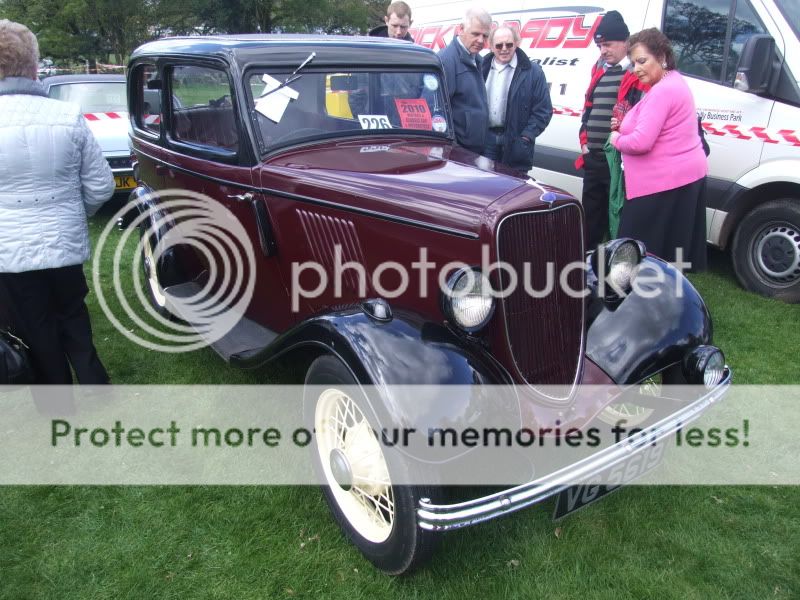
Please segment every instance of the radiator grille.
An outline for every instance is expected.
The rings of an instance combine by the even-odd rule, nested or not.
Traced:
[[[565,279],[573,293],[568,293],[560,283],[561,275],[567,264],[584,261],[582,218],[580,208],[572,203],[553,209],[512,215],[503,219],[498,227],[498,255],[500,260],[511,265],[518,273],[518,284],[515,291],[502,301],[504,310],[506,335],[511,355],[519,376],[532,385],[570,386],[565,392],[566,397],[577,376],[583,352],[584,300],[577,295],[585,288],[585,272],[580,269],[573,269]],[[524,288],[527,276],[529,290],[541,291],[547,289],[548,269],[552,269],[552,291],[539,299]],[[500,272],[504,290],[510,281]]]

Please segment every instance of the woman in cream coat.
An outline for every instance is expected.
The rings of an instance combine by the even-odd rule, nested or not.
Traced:
[[[87,219],[114,193],[114,181],[110,168],[77,105],[47,98],[37,79],[38,45],[35,35],[23,25],[0,19],[0,292],[0,301],[10,303],[17,320],[16,329],[30,348],[38,384],[68,384],[72,382],[70,364],[81,384],[108,383],[108,376],[93,345],[89,316],[84,300],[88,289],[82,266],[90,254]]]

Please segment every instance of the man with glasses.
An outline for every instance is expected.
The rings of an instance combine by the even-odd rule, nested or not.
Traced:
[[[462,22],[456,29],[456,34],[450,44],[439,52],[443,67],[453,114],[454,132],[458,144],[478,154],[483,153],[488,125],[488,106],[484,82],[480,72],[481,59],[479,53],[484,47],[491,28],[491,17],[485,10],[474,7],[467,11]]]
[[[539,65],[531,62],[524,52],[519,48],[520,37],[517,30],[502,25],[492,32],[489,39],[491,54],[484,57],[481,68],[488,98],[489,118],[484,155],[494,160],[526,174],[533,165],[534,146],[535,138],[544,131],[552,118],[552,104],[544,73]]]
[[[388,7],[386,15],[384,18],[385,24],[377,27],[369,31],[369,36],[380,37],[385,37],[409,41],[413,42],[413,39],[409,33],[409,29],[412,23],[411,10],[407,3],[400,0],[391,3]]]

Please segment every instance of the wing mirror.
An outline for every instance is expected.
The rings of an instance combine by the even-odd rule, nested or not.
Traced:
[[[734,84],[734,88],[741,91],[759,94],[768,91],[774,69],[773,63],[776,55],[775,51],[776,47],[775,41],[771,36],[764,34],[755,34],[746,39],[738,64]]]

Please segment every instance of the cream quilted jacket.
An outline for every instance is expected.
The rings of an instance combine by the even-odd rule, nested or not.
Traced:
[[[0,80],[0,272],[18,272],[80,264],[88,260],[90,253],[87,219],[114,193],[114,180],[109,166],[77,105],[47,98],[38,82],[16,78]]]

